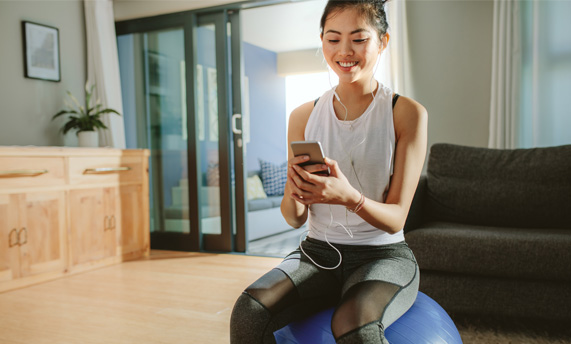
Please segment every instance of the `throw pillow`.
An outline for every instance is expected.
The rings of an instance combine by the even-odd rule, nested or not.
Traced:
[[[255,175],[247,178],[247,198],[248,200],[257,199],[262,199],[267,198],[267,196],[264,190],[262,182],[259,176]]]
[[[280,165],[271,162],[265,161],[260,159],[261,171],[261,176],[264,190],[267,196],[274,196],[283,195],[285,186],[287,179],[287,162]]]
[[[217,163],[209,163],[207,169],[207,185],[210,186],[219,186],[220,184],[219,168],[219,164]]]

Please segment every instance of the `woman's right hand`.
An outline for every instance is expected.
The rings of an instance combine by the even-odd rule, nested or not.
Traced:
[[[297,156],[292,158],[288,160],[287,181],[289,187],[290,195],[289,195],[293,200],[292,194],[301,195],[302,191],[295,179],[299,180],[300,176],[294,169],[294,165],[298,165],[305,162],[310,158],[306,154],[301,156]]]
[[[324,165],[318,164],[307,165],[302,167],[299,165],[308,161],[310,157],[307,155],[302,155],[291,158],[288,162],[287,181],[289,185],[290,196],[294,199],[293,194],[300,198],[303,198],[303,195],[307,193],[307,188],[309,183],[301,177],[294,167],[296,165],[303,169],[309,173],[313,173],[327,171],[327,167],[324,168]]]

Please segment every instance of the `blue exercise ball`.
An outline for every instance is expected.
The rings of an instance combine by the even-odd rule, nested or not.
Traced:
[[[385,336],[390,344],[462,344],[460,335],[452,319],[440,305],[424,293],[419,292],[412,307],[401,317],[385,330]],[[277,344],[335,344],[330,325],[334,309],[330,308],[299,322],[294,322],[273,333]]]

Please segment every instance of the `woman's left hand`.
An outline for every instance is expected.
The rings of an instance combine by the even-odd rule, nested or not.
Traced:
[[[339,167],[337,161],[325,157],[325,162],[330,171],[329,176],[323,176],[311,173],[296,164],[292,166],[296,176],[293,179],[297,187],[301,190],[301,194],[292,193],[291,197],[303,204],[308,205],[317,203],[334,204],[340,204],[346,206],[352,206],[358,202],[360,198],[360,192],[355,189],[350,183]]]

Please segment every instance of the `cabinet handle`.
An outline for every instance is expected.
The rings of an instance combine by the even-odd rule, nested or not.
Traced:
[[[15,228],[11,230],[9,234],[9,247],[13,247],[18,245],[19,243],[18,232],[16,228]],[[16,240],[15,241],[14,243],[13,240],[14,236]],[[14,235],[15,233],[15,236]]]
[[[105,228],[103,229],[106,231],[115,229],[116,225],[115,216],[113,215],[109,216],[105,216],[104,223]]]
[[[92,174],[103,173],[120,172],[127,171],[131,170],[131,167],[102,167],[100,168],[93,168],[85,169],[84,173],[90,173]]]
[[[19,230],[21,231],[18,231],[18,245],[21,246],[26,244],[28,239],[28,233],[27,228],[24,227]],[[20,236],[23,233],[25,233],[25,241],[22,242]]]
[[[105,216],[104,221],[104,231],[106,231],[110,229],[110,227],[109,222],[110,218],[109,216]]]
[[[25,176],[34,176],[48,173],[50,171],[43,169],[23,169],[21,170],[0,170],[0,177]]]

